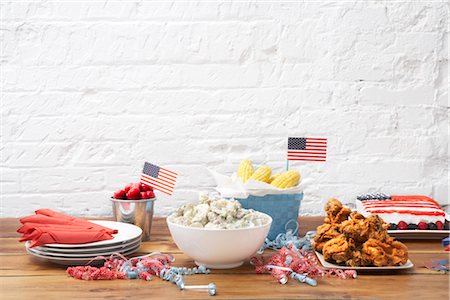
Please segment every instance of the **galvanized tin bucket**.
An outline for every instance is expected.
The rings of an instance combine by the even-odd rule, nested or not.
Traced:
[[[142,241],[149,241],[153,219],[154,205],[156,198],[149,199],[135,200],[127,200],[117,199],[111,198],[114,218],[116,221],[121,222],[133,224],[140,227],[143,231],[142,236]]]

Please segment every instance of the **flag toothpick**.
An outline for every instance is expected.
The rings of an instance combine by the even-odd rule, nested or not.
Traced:
[[[288,168],[288,160],[311,161],[324,162],[326,161],[327,143],[327,138],[320,138],[298,137],[289,137],[288,142],[287,161],[286,168]]]
[[[169,195],[173,195],[174,188],[178,174],[174,172],[169,170],[147,162],[145,162],[141,176],[140,181],[142,183],[150,186],[157,190],[158,190]]]

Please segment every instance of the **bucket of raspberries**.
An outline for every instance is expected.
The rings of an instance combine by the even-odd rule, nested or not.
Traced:
[[[115,220],[121,222],[133,224],[140,227],[143,231],[142,236],[142,241],[146,241],[150,240],[150,235],[152,224],[154,208],[154,203],[156,199],[153,189],[149,186],[141,183],[129,183],[122,189],[115,192],[111,198],[113,213]]]
[[[275,172],[268,166],[263,165],[257,168],[248,160],[242,160],[239,165],[237,172],[232,177],[219,174],[213,171],[211,172],[216,180],[217,186],[216,188],[222,196],[230,199],[232,198],[239,201],[243,208],[251,209],[265,213],[271,216],[273,220],[270,230],[267,236],[268,239],[273,240],[281,233],[285,233],[289,229],[294,231],[298,229],[298,218],[300,205],[303,198],[303,191],[300,185],[301,174],[296,170],[291,170],[280,172]]]

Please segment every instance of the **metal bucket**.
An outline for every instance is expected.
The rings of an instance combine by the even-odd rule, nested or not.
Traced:
[[[149,199],[135,200],[127,200],[117,199],[111,198],[114,217],[116,221],[121,222],[133,224],[140,227],[143,231],[142,236],[142,241],[149,241],[153,219],[154,205],[156,198]]]

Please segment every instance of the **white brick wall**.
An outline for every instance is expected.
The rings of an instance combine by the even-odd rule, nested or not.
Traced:
[[[389,193],[417,193],[431,195],[445,205],[448,201],[448,29],[449,5],[444,2],[326,1],[232,3],[228,2],[146,2],[94,1],[87,3],[46,1],[42,2],[5,2],[1,4],[2,119],[1,170],[2,216],[19,216],[28,214],[38,207],[50,207],[78,215],[111,215],[108,195],[130,181],[137,181],[144,160],[160,164],[181,173],[174,197],[159,196],[156,214],[163,215],[185,202],[195,200],[198,190],[212,190],[214,183],[206,168],[224,172],[232,172],[241,158],[248,157],[258,163],[264,163],[283,168],[287,136],[323,136],[329,138],[329,158],[327,163],[291,163],[310,181],[301,210],[302,214],[321,214],[323,201],[334,195],[349,203],[357,193],[380,190]]]

